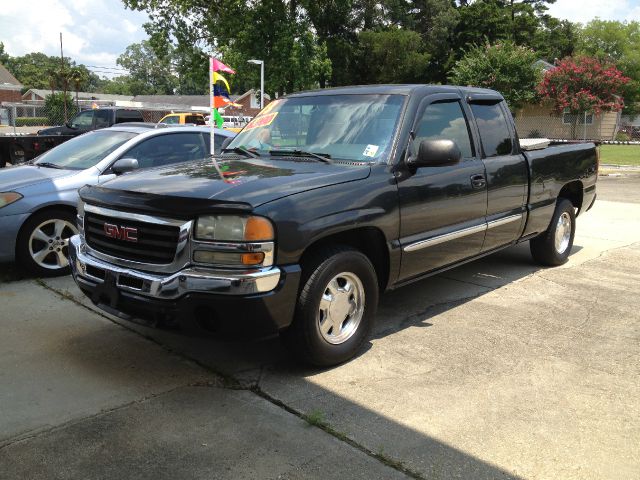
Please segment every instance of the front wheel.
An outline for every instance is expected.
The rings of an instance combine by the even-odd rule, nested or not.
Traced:
[[[69,239],[78,232],[75,222],[75,217],[71,212],[63,210],[47,210],[35,214],[26,221],[17,239],[16,250],[18,261],[33,274],[37,276],[47,277],[65,275],[70,272],[68,257]]]
[[[318,251],[313,257],[303,264],[303,287],[296,308],[296,315],[293,323],[282,335],[288,346],[304,361],[319,366],[332,366],[346,361],[353,357],[361,348],[371,330],[378,301],[378,285],[375,270],[368,258],[357,250],[346,247],[334,247]]]
[[[572,248],[575,234],[576,224],[575,210],[573,205],[568,199],[559,199],[553,216],[547,231],[530,241],[530,250],[535,261],[546,266],[556,266],[561,265],[567,262]]]

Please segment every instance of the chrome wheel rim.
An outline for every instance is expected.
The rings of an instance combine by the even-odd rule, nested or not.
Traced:
[[[560,254],[564,254],[569,246],[571,236],[571,232],[572,228],[570,215],[566,212],[561,214],[558,220],[555,231],[555,250]]]
[[[34,229],[29,238],[29,252],[34,262],[40,267],[51,270],[56,270],[64,268],[69,265],[68,256],[69,238],[78,233],[76,226],[68,221],[60,219],[50,219],[41,223]]]
[[[320,301],[317,319],[319,330],[324,340],[333,345],[344,343],[355,334],[364,314],[365,296],[364,288],[361,281],[354,273],[344,272],[337,275],[330,280],[324,290]]]

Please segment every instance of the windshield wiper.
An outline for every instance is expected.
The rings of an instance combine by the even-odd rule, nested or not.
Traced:
[[[36,162],[38,163],[33,163],[37,166],[48,168],[61,169],[63,169],[64,168],[56,164],[48,162]]]
[[[232,152],[245,155],[245,156],[253,158],[257,158],[261,155],[256,152],[251,151],[243,147],[239,146],[238,147],[230,148],[226,148],[222,150],[222,153],[228,152]]]
[[[326,154],[320,154],[312,152],[301,150],[270,150],[269,153],[274,156],[299,156],[313,158],[324,163],[333,163],[330,159],[330,155]]]

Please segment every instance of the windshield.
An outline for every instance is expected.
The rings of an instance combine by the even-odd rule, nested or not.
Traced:
[[[341,159],[359,161],[387,161],[392,141],[405,97],[400,95],[385,95],[367,94],[365,95],[323,95],[307,97],[287,98],[273,101],[262,110],[238,135],[227,148],[231,149],[241,147],[263,154],[275,149],[279,153],[283,150],[299,150],[327,156],[333,159]]]
[[[50,150],[39,157],[35,164],[51,164],[63,169],[80,170],[86,169],[94,166],[116,149],[130,139],[136,136],[137,133],[118,131],[112,131],[102,130],[82,135],[66,142]]]

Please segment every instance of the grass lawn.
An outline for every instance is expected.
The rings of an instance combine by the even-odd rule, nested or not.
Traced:
[[[629,165],[640,166],[640,145],[600,145],[600,164]]]

